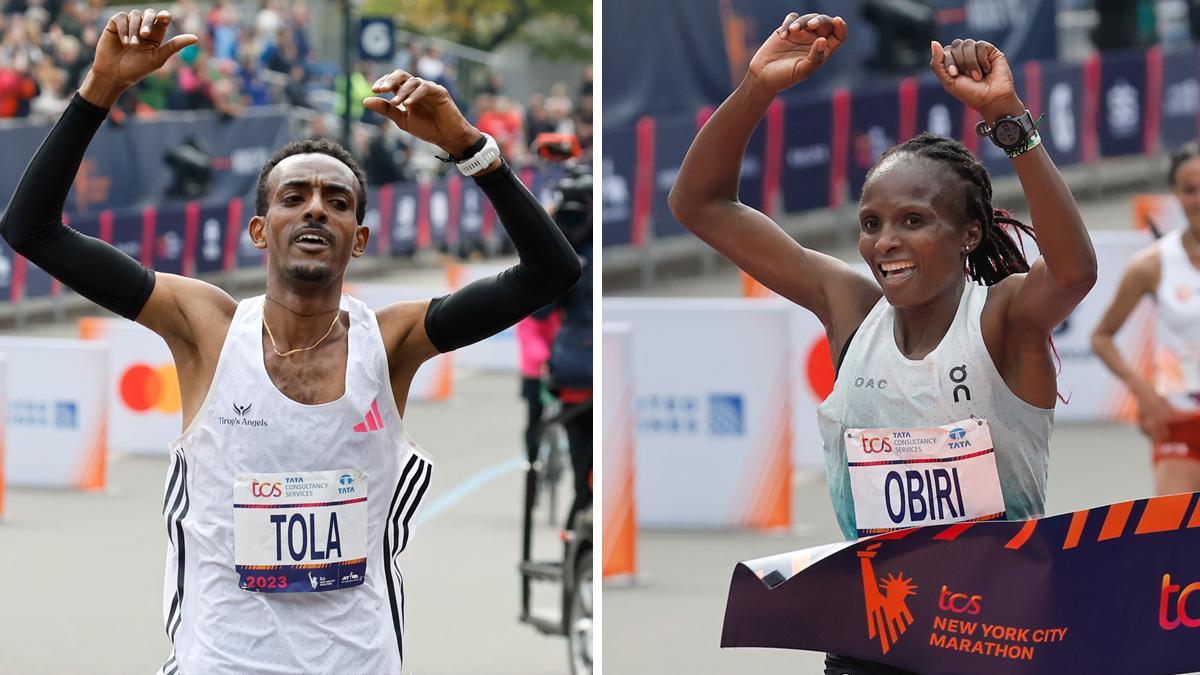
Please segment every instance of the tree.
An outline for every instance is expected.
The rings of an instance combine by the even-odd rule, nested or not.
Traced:
[[[592,17],[592,3],[588,0],[367,0],[363,7],[363,15],[393,15],[400,26],[413,32],[434,36],[489,52],[513,41],[525,43],[542,56],[589,61],[591,57]]]

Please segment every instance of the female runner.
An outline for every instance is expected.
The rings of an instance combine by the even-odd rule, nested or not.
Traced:
[[[925,133],[886,151],[867,176],[859,207],[859,251],[873,274],[864,277],[836,258],[801,246],[765,215],[737,201],[740,161],[750,136],[776,95],[810,77],[847,39],[847,26],[841,17],[791,13],[758,50],[743,81],[702,128],[686,156],[671,194],[670,205],[680,222],[768,288],[813,312],[824,323],[832,354],[839,355],[835,389],[818,410],[831,498],[844,536],[851,538],[902,527],[999,518],[1024,519],[1043,516],[1049,440],[1057,391],[1049,335],[1091,289],[1096,277],[1096,257],[1074,200],[1037,135],[1035,125],[1015,91],[1012,73],[1002,53],[988,42],[969,40],[931,45],[931,68],[949,93],[981,115],[994,141],[1008,152],[1027,199],[1042,255],[1030,267],[1002,226],[1024,227],[993,206],[990,177],[980,162],[955,140]],[[889,667],[829,654],[826,674],[903,672]]]
[[[1200,491],[1200,268],[1200,144],[1193,142],[1183,145],[1172,157],[1168,178],[1171,189],[1183,207],[1189,226],[1169,233],[1153,245],[1139,252],[1126,270],[1110,306],[1092,334],[1093,349],[1110,370],[1125,383],[1138,402],[1138,426],[1151,441],[1156,492],[1160,495]],[[1131,367],[1116,347],[1114,337],[1144,295],[1156,299],[1158,358],[1156,378],[1152,383]]]

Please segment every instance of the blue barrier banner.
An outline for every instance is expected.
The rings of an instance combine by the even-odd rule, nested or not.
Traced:
[[[26,260],[25,263],[25,290],[24,297],[31,298],[48,297],[51,293],[52,283],[52,279],[48,273],[44,272],[41,268]]]
[[[196,244],[195,259],[195,270],[197,274],[209,274],[222,271],[223,267],[223,254],[227,229],[226,222],[228,211],[227,205],[208,204],[200,206],[199,221]]]
[[[850,119],[849,161],[848,179],[851,200],[858,200],[867,173],[884,151],[897,143],[899,116],[899,98],[896,82],[891,82],[861,89],[852,93]]]
[[[1144,127],[1146,76],[1146,60],[1143,52],[1107,53],[1102,59],[1098,135],[1100,155],[1106,157],[1142,153],[1144,144]]]
[[[781,182],[782,201],[785,211],[794,212],[822,208],[828,205],[830,193],[830,173],[832,129],[832,106],[829,97],[810,97],[802,99],[798,97],[787,101],[784,111],[784,149]]]
[[[1197,80],[1197,53],[1195,47],[1163,53],[1163,64],[1160,136],[1164,150],[1169,152],[1184,143],[1195,139],[1200,133],[1197,125],[1200,114],[1200,84]]]
[[[152,266],[156,271],[173,274],[182,274],[186,217],[186,205],[182,203],[175,203],[162,206],[157,210],[156,225],[153,241],[153,253]]]
[[[121,212],[113,211],[112,216],[112,238],[111,243],[116,247],[134,259],[140,261],[142,257],[143,219],[141,210],[126,210]]]
[[[1200,592],[1200,515],[1196,511],[1197,492],[1113,504],[1030,521],[998,521],[922,527],[738,563],[730,583],[721,647],[770,647],[826,651],[932,675],[959,673],[982,675],[1050,673],[1179,673],[1200,670],[1200,603],[1187,598]],[[907,498],[914,505],[925,497],[915,493]]]
[[[0,237],[0,302],[8,302],[11,298],[14,273],[15,260],[15,255],[4,240]]]
[[[764,172],[766,151],[766,123],[764,118],[758,125],[751,136],[742,160],[738,198],[743,204],[759,210],[763,209]]]
[[[1023,0],[1019,3],[1006,0],[932,0],[932,4],[937,11],[937,39],[946,45],[958,38],[970,38],[991,42],[1001,49],[1010,63],[1034,59],[1057,59],[1057,41],[1056,0]]]
[[[448,241],[448,230],[451,207],[446,178],[441,178],[431,183],[429,207],[431,242],[434,247],[445,249]]]
[[[67,203],[66,213],[74,214],[162,203],[173,173],[165,160],[165,155],[191,137],[201,140],[212,159],[213,177],[206,199],[219,200],[252,192],[259,171],[274,151],[289,141],[288,116],[282,112],[254,111],[235,120],[221,121],[215,113],[190,113],[150,120],[137,119],[120,125],[108,121],[100,128],[89,147]],[[26,165],[49,130],[49,125],[21,125],[0,130],[0,144],[8,161],[0,163],[0,194],[11,195]]]
[[[416,251],[419,186],[415,183],[395,184],[393,195],[394,202],[392,211],[391,252],[392,256],[410,256]]]
[[[265,250],[256,247],[249,233],[249,221],[254,215],[254,206],[253,199],[237,197],[233,199],[227,207],[227,236],[235,235],[235,267],[239,269],[259,267],[265,264],[266,256]]]
[[[1047,63],[1043,66],[1041,99],[1046,118],[1038,129],[1044,146],[1059,168],[1080,163],[1082,158],[1081,151],[1084,99],[1082,66],[1075,64]]]
[[[602,218],[601,231],[604,246],[626,245],[631,243],[632,225],[632,203],[637,154],[637,137],[633,125],[626,128],[604,129],[601,177]]]
[[[459,231],[460,245],[464,251],[477,250],[483,244],[483,236],[482,231],[484,203],[487,199],[472,180],[464,180],[463,184],[459,221]]]
[[[651,202],[651,215],[655,237],[660,238],[686,234],[687,230],[675,219],[669,207],[668,198],[685,155],[697,133],[696,116],[685,114],[660,116],[655,118],[655,147],[654,152],[655,162],[653,178],[653,194]],[[744,198],[747,189],[744,183],[740,192]]]
[[[943,88],[941,83],[931,73],[917,78],[917,97],[916,128],[918,133],[924,131],[957,139],[962,139],[963,105]]]

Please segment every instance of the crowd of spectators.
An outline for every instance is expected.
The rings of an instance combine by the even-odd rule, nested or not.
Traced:
[[[206,0],[177,0],[169,5],[173,33],[195,33],[203,38],[123,95],[112,116],[119,121],[130,116],[148,117],[164,110],[214,110],[225,117],[238,117],[247,107],[280,103],[315,109],[309,135],[340,137],[337,119],[343,115],[345,79],[336,66],[319,62],[312,44],[309,7],[305,0]],[[590,159],[592,135],[592,87],[590,66],[578,88],[559,82],[547,92],[532,94],[523,105],[509,95],[500,76],[493,71],[473,87],[460,87],[456,62],[432,43],[414,39],[399,49],[392,64],[359,63],[350,80],[352,116],[357,122],[351,136],[351,151],[360,158],[372,183],[382,184],[440,172],[447,167],[433,157],[437,149],[424,147],[360,105],[375,78],[393,68],[402,68],[446,87],[479,128],[496,137],[509,161],[519,166],[536,161],[536,138],[544,132],[576,136],[586,162]],[[0,0],[0,118],[26,118],[46,122],[58,117],[81,82],[94,55],[94,47],[112,11],[103,0]],[[462,92],[473,92],[473,100],[463,100]]]
[[[203,37],[199,45],[189,47],[159,71],[150,76],[120,99],[118,115],[151,115],[160,110],[214,109],[227,116],[236,116],[248,106],[281,102],[308,106],[311,50],[307,3],[278,0],[262,0],[254,13],[245,13],[234,0],[219,0],[201,5],[193,0],[178,0],[170,5],[174,33],[192,32]],[[0,0],[0,118],[27,117],[38,119],[53,118],[60,114],[93,58],[94,46],[111,12],[101,0]]]

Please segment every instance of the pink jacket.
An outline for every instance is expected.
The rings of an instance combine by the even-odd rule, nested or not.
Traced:
[[[555,311],[545,319],[536,319],[531,316],[521,320],[516,326],[521,375],[527,378],[538,378],[542,376],[544,366],[550,357],[550,351],[561,322],[561,312]]]

